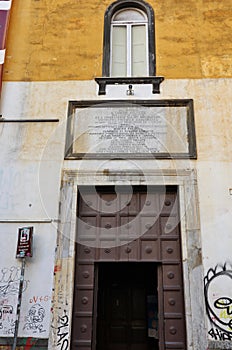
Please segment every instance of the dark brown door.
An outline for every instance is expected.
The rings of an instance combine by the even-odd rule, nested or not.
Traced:
[[[163,188],[158,187],[134,186],[132,192],[123,186],[116,189],[111,187],[81,188],[78,198],[78,217],[77,230],[76,261],[71,348],[79,350],[96,350],[97,343],[97,350],[182,350],[186,349],[184,294],[182,274],[181,242],[180,221],[178,199],[178,189],[172,186]],[[159,340],[155,340],[153,332],[147,338],[145,314],[145,298],[153,297],[154,285],[150,286],[148,281],[155,281],[157,277],[158,298]],[[155,272],[151,270],[149,266],[155,266]],[[99,277],[96,272],[99,265]],[[148,270],[149,276],[143,276]],[[99,291],[97,301],[97,288]]]
[[[98,264],[99,273],[97,321],[97,350],[158,350],[158,341],[149,334],[148,314],[150,310],[148,310],[148,298],[154,297],[157,298],[157,282],[156,264],[120,263],[102,264]],[[153,313],[158,315],[157,308]]]

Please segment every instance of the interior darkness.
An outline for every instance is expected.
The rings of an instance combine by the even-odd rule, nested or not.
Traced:
[[[157,335],[158,326],[157,275],[157,265],[154,263],[113,262],[113,263],[97,263],[98,273],[97,324],[97,350],[158,350],[158,339],[155,339],[155,331]]]

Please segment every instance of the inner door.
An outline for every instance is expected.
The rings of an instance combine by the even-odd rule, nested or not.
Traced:
[[[96,346],[97,350],[158,350],[158,331],[157,282],[157,273],[156,264],[144,263],[101,263],[97,264],[98,272],[97,332]]]

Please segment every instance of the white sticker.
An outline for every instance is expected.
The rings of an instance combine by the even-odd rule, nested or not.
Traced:
[[[0,1],[0,10],[10,10],[12,2],[12,0],[7,0],[9,1]]]
[[[5,60],[5,49],[1,50],[0,51],[0,64],[3,64]]]

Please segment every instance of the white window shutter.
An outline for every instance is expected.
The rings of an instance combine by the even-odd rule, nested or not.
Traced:
[[[111,76],[126,76],[127,74],[127,30],[126,26],[112,26],[112,47],[111,68]]]
[[[146,26],[144,25],[133,25],[132,27],[131,44],[132,56],[131,54],[132,75],[133,76],[148,76],[147,49]]]

